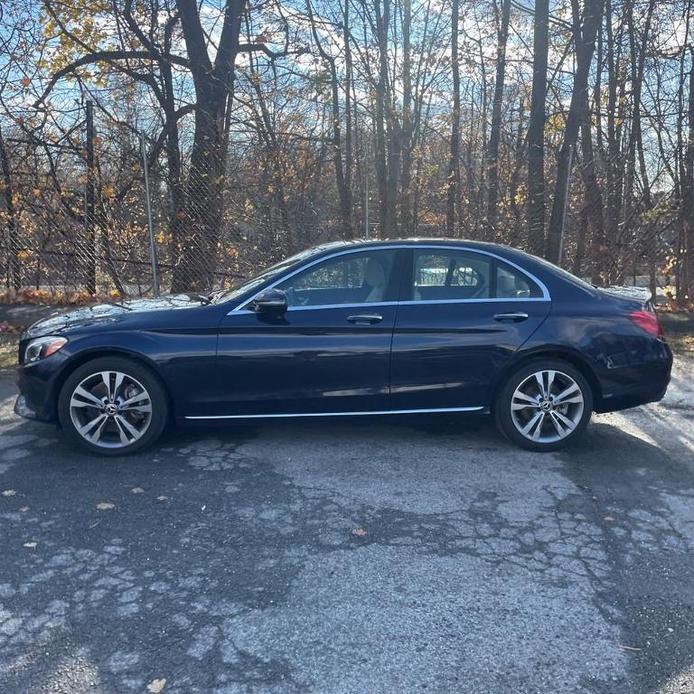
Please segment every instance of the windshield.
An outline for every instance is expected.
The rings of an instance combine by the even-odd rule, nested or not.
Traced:
[[[312,256],[324,251],[332,245],[342,245],[338,243],[334,244],[328,244],[311,248],[303,251],[280,262],[268,268],[253,278],[246,281],[241,284],[218,293],[212,299],[212,303],[222,303],[233,300],[262,285],[274,277],[280,274],[291,266]]]

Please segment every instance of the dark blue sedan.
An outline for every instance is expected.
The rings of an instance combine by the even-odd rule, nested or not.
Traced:
[[[661,399],[669,382],[672,357],[650,302],[603,292],[552,265],[514,249],[491,244],[446,240],[406,240],[335,243],[312,248],[272,267],[242,286],[206,297],[179,296],[94,306],[50,317],[33,325],[20,339],[18,415],[59,423],[68,438],[88,451],[114,456],[139,450],[157,440],[168,422],[186,423],[286,417],[316,417],[448,412],[491,412],[504,435],[522,447],[538,451],[555,450],[576,438],[585,429],[592,412],[614,411]]]

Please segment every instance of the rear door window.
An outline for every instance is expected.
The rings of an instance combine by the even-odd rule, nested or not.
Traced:
[[[493,257],[472,252],[453,249],[415,249],[413,257],[413,284],[409,300],[426,302],[501,299],[520,299],[543,298],[543,293],[539,285],[523,272]]]

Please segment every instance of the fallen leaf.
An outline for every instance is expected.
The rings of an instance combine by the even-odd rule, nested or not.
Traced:
[[[135,487],[130,490],[132,494],[140,494],[144,493],[144,489],[140,487]]]
[[[7,490],[2,491],[2,495],[6,497],[16,496],[16,490],[11,489],[7,489]]]
[[[356,537],[363,537],[367,536],[367,531],[363,528],[359,527],[352,530],[352,535]]]
[[[147,691],[151,694],[160,694],[164,689],[166,682],[165,677],[160,679],[155,679],[150,682],[147,686]]]
[[[34,541],[30,541],[32,542],[27,542],[23,544],[23,547],[27,548],[32,549],[36,548],[38,543]]]
[[[111,510],[115,508],[114,504],[110,502],[101,502],[96,505],[97,510],[101,510],[102,511],[107,510]]]

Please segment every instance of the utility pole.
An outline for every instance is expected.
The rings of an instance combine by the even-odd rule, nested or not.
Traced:
[[[92,101],[86,101],[86,162],[87,166],[85,200],[85,216],[84,221],[86,257],[84,282],[87,292],[92,295],[96,295],[96,224],[95,157],[94,151],[95,133],[93,115],[93,105]]]

